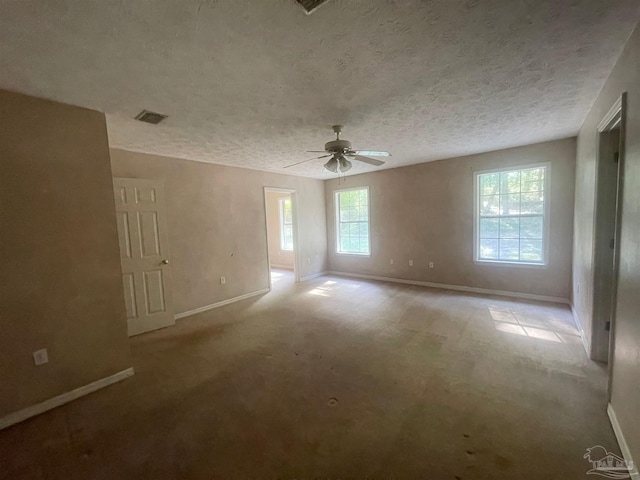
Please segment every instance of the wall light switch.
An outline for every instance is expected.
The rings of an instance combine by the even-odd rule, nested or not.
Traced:
[[[309,258],[307,258],[307,264],[310,265],[311,263],[311,259]]]
[[[42,365],[48,363],[48,354],[47,349],[41,349],[34,352],[33,351],[33,356],[35,365]]]
[[[226,279],[223,275],[221,278],[220,276],[220,283],[222,284],[226,284]]]
[[[429,268],[434,268],[434,262],[429,262]]]
[[[413,260],[409,260],[409,266],[412,267],[413,267],[414,263],[413,264]]]
[[[390,259],[390,264],[393,265],[394,264],[394,260],[392,259]]]

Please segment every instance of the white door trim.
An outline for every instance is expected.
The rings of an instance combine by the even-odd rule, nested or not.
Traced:
[[[626,134],[626,123],[627,93],[623,91],[597,126],[596,161],[596,181],[594,203],[598,201],[598,167],[601,160],[601,149],[600,142],[602,133],[619,128],[619,147],[616,198],[616,205],[614,235],[613,268],[613,275],[611,288],[613,292],[613,299],[610,311],[610,323],[608,357],[608,381],[607,390],[608,402],[611,402],[612,390],[612,379],[614,366],[616,326],[616,303],[618,279],[620,260],[620,250],[619,246],[622,209],[622,181],[624,177]],[[592,262],[594,274],[593,283],[595,289],[596,284],[595,272],[596,268],[596,249],[597,207],[597,203],[594,207],[593,225],[594,225]],[[598,320],[593,316],[597,310],[596,299],[596,293],[592,295],[592,332]],[[593,350],[593,332],[591,338],[591,350]]]
[[[298,227],[298,199],[296,190],[292,189],[276,187],[263,187],[265,229],[265,233],[267,260],[267,270],[269,281],[269,290],[271,290],[272,286],[270,271],[271,266],[269,250],[267,200],[267,192],[278,193],[288,193],[291,197],[293,226],[294,270],[294,282],[299,284],[300,280],[299,244],[298,243],[299,236]]]

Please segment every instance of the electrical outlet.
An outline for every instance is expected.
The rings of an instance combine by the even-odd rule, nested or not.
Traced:
[[[434,262],[430,261],[429,264],[429,268],[434,268]]]
[[[225,283],[226,285],[226,279],[223,275],[221,278],[220,276],[220,283],[224,285]]]
[[[36,366],[42,365],[48,363],[48,354],[47,349],[41,349],[34,352],[33,351],[33,356],[34,362]]]
[[[409,266],[412,267],[414,266],[413,260],[409,260]]]
[[[390,259],[390,264],[393,265],[394,264],[394,260],[392,259]]]

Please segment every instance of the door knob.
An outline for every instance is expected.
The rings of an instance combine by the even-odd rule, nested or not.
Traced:
[[[164,258],[161,262],[161,264],[165,265],[169,264],[169,260],[165,259]]]

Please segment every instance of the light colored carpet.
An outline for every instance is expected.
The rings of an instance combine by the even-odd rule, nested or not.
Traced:
[[[606,368],[587,360],[568,307],[393,284],[328,277],[293,285],[290,272],[275,271],[273,292],[180,320],[177,326],[131,339],[135,377],[0,432],[0,478],[19,479],[388,479],[570,479],[585,478],[590,465],[583,457],[587,447],[601,445],[613,452],[620,453],[606,415]]]

